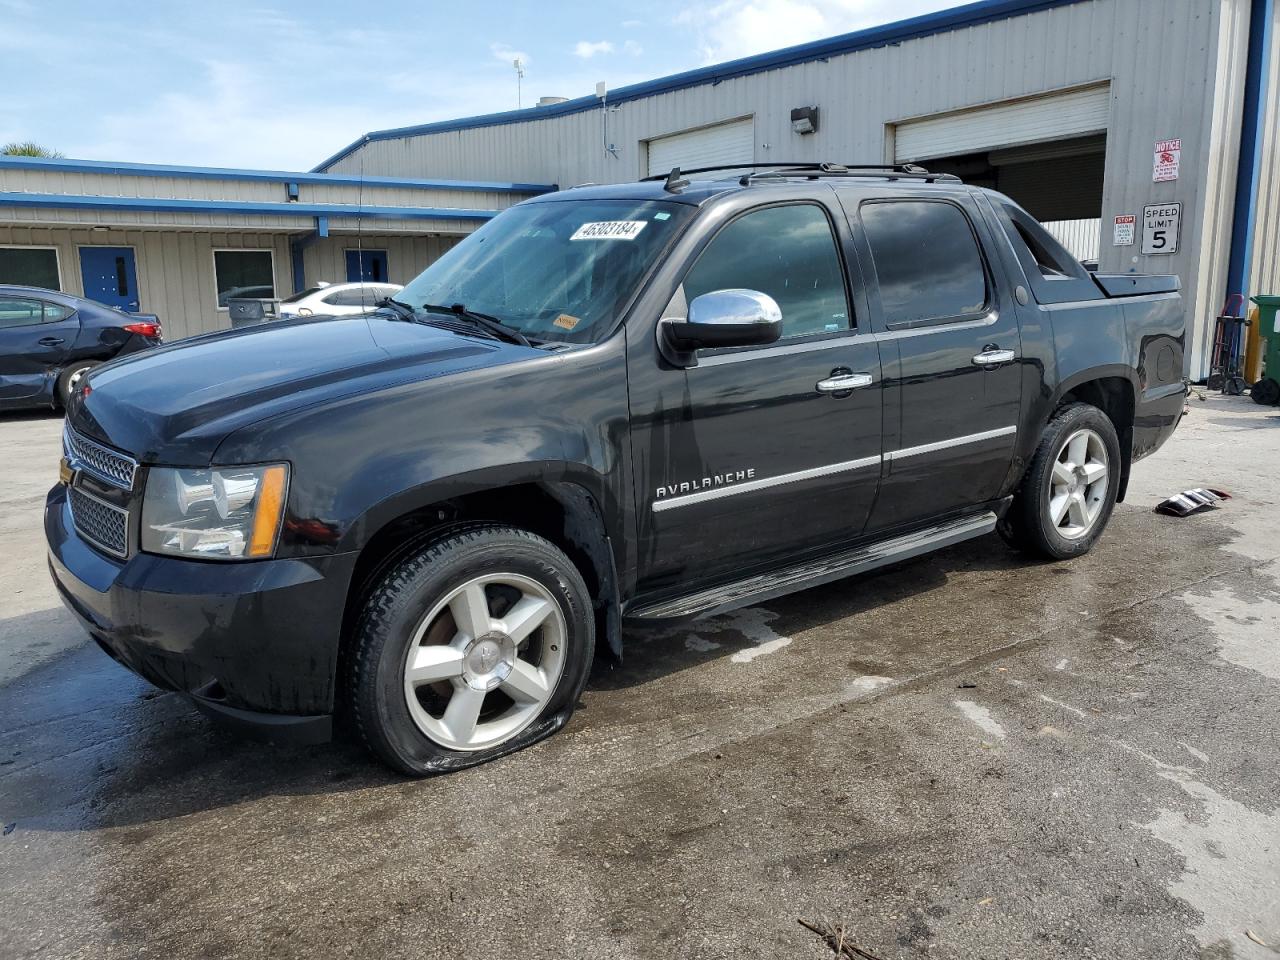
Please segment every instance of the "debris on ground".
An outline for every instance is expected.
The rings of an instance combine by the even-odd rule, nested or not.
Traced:
[[[1223,490],[1214,488],[1194,488],[1168,498],[1155,506],[1155,512],[1178,517],[1185,517],[1197,511],[1215,507],[1218,502],[1231,499],[1231,494]]]
[[[839,925],[831,926],[825,923],[811,923],[798,917],[799,924],[816,934],[824,940],[837,956],[848,958],[852,960],[881,960],[881,958],[855,945],[847,936],[845,929]]]

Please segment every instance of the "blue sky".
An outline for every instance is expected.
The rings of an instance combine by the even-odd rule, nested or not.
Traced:
[[[524,106],[542,95],[582,96],[603,79],[612,87],[954,6],[955,0],[646,0],[446,4],[403,0],[282,2],[228,0],[152,3],[90,0],[0,0],[0,32],[7,62],[0,104],[0,142],[31,139],[75,158],[285,169],[308,169],[366,131],[515,108],[517,80],[511,62],[518,55],[525,62]]]

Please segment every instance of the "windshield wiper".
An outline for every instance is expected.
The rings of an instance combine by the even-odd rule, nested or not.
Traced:
[[[468,320],[497,338],[522,345],[532,347],[533,343],[520,331],[487,314],[469,310],[462,304],[456,303],[451,305],[423,304],[422,309],[426,311],[441,314],[450,314]]]
[[[379,308],[387,308],[392,310],[401,318],[412,322],[417,320],[417,312],[409,305],[390,297],[386,297],[376,302],[375,306]]]

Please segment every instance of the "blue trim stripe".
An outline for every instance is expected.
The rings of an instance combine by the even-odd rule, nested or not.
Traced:
[[[1252,0],[1240,145],[1226,290],[1228,297],[1239,294],[1247,297],[1251,292],[1248,288],[1253,246],[1253,235],[1257,225],[1257,198],[1262,167],[1264,116],[1267,101],[1266,80],[1266,61],[1271,42],[1270,33],[1275,12],[1273,0]],[[1241,307],[1241,315],[1247,315],[1248,304],[1246,300]],[[1255,291],[1269,294],[1279,291]]]
[[[666,93],[827,58],[895,44],[932,35],[1087,1],[1085,0],[982,0],[974,3],[825,39],[627,86],[608,93],[608,102],[613,105]],[[322,171],[370,142],[532,121],[570,115],[599,108],[600,100],[592,94],[552,105],[370,132],[317,165],[313,170]]]
[[[274,182],[290,185],[305,184],[494,192],[503,193],[538,194],[555,191],[555,185],[520,183],[431,179],[414,179],[303,172],[181,166],[86,160],[0,156],[0,173],[6,168],[52,172],[98,173],[111,175]]]
[[[456,208],[405,207],[277,202],[228,201],[49,194],[18,192],[0,192],[0,205],[33,208],[60,208],[157,212],[202,212],[254,216],[340,217],[353,218],[433,220],[489,220],[498,212],[491,210]]]

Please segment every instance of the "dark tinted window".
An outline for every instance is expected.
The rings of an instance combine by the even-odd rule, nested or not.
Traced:
[[[872,251],[886,323],[897,324],[966,316],[981,311],[987,300],[986,277],[981,255],[967,217],[959,208],[943,201],[888,201],[862,204],[860,213]]]
[[[41,287],[54,290],[60,290],[57,253],[54,249],[36,248],[6,247],[0,249],[0,284],[10,284]]]
[[[219,307],[226,307],[230,298],[256,298],[269,299],[275,297],[272,253],[267,251],[220,250],[214,252],[215,280]]]
[[[338,291],[323,298],[322,302],[326,304],[347,307],[371,306],[383,296],[369,287],[363,287]]]
[[[5,296],[0,296],[0,328],[24,326],[38,324],[43,322],[43,310],[44,304],[40,301],[31,299]]]
[[[318,292],[325,288],[316,286],[307,288],[281,300],[281,304],[289,304],[297,302]]]
[[[723,228],[708,245],[684,280],[684,293],[689,302],[700,295],[721,289],[744,288],[763,292],[777,301],[782,313],[784,338],[843,330],[851,326],[841,266],[832,230],[824,211],[811,203],[767,208],[743,215]]]

